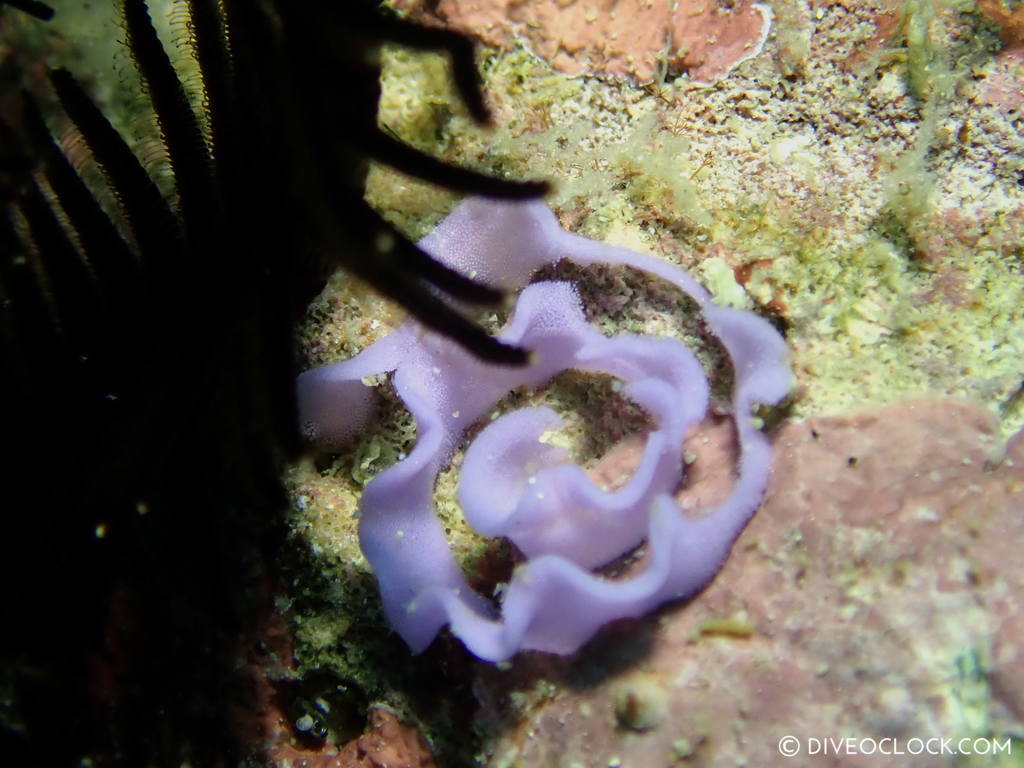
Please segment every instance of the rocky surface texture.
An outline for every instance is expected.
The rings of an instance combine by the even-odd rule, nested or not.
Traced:
[[[413,0],[396,0],[395,6],[411,11],[412,18],[425,23],[440,23],[468,34],[489,45],[507,48],[518,42],[529,47],[558,70],[571,75],[589,74],[633,79],[644,82],[685,72],[696,81],[709,82],[722,78],[734,65],[760,52],[771,26],[771,9],[752,0],[717,2],[713,0],[658,0],[620,0],[611,4],[597,0],[538,2],[531,0],[449,0],[428,4]]]
[[[403,723],[392,713],[386,709],[378,707],[369,712],[369,724],[366,732],[340,749],[331,745],[313,749],[294,746],[282,730],[282,741],[267,748],[263,756],[269,765],[293,768],[436,768],[429,746],[417,730]]]
[[[828,756],[805,754],[812,738],[892,738],[905,745],[911,738],[1017,738],[1011,747],[1021,750],[1024,731],[1024,566],[1018,552],[1024,529],[1024,438],[1016,438],[1001,457],[991,417],[975,407],[946,401],[920,401],[845,417],[813,419],[783,427],[774,438],[778,459],[767,498],[713,584],[695,600],[635,622],[620,622],[574,659],[522,656],[506,669],[481,668],[477,692],[484,704],[483,725],[498,735],[489,765],[630,766],[815,765],[1002,765],[989,755],[920,754],[895,758],[884,755]],[[713,498],[724,478],[700,472],[710,458],[730,449],[730,430],[718,426],[688,441],[696,455],[697,485],[683,494]],[[778,741],[788,734],[802,741],[803,752],[785,760]],[[521,717],[503,717],[510,707]]]

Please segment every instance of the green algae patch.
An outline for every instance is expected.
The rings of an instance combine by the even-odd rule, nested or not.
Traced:
[[[310,689],[309,704],[323,700],[336,720],[346,724],[344,733],[338,726],[328,734],[340,744],[362,733],[368,705],[384,704],[404,721],[416,723],[431,745],[439,765],[472,766],[475,748],[465,729],[472,695],[463,665],[440,665],[428,654],[413,657],[399,638],[391,631],[381,613],[376,584],[364,562],[351,561],[335,541],[322,550],[319,545],[327,539],[308,529],[295,537],[285,564],[293,585],[288,598],[279,608],[289,618],[295,645],[293,674],[303,690]],[[299,694],[290,709],[307,702]]]

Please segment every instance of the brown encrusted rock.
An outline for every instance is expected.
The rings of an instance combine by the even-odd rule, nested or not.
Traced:
[[[275,613],[266,619],[261,632],[248,640],[240,674],[244,682],[233,708],[237,739],[243,750],[268,766],[294,768],[437,768],[431,750],[426,740],[415,726],[404,723],[384,707],[372,707],[369,712],[369,722],[364,733],[340,747],[328,741],[318,746],[300,739],[286,709],[287,695],[280,686],[293,678],[291,664],[294,654],[291,635],[281,614]]]
[[[620,0],[610,3],[605,0],[442,0],[433,3],[422,0],[395,0],[394,6],[408,11],[416,21],[442,23],[495,47],[507,47],[519,40],[559,70],[573,75],[587,73],[648,82],[667,72],[675,75],[686,71],[696,82],[711,82],[724,76],[734,65],[760,52],[772,21],[769,8],[752,0]]]
[[[1024,532],[1024,438],[1018,436],[999,463],[992,416],[970,405],[928,400],[845,417],[815,419],[786,426],[774,438],[777,461],[765,503],[741,536],[718,578],[696,599],[642,620],[617,623],[574,658],[522,655],[507,669],[482,668],[477,689],[484,705],[481,721],[496,733],[491,765],[669,766],[776,765],[939,766],[957,763],[955,754],[809,755],[810,739],[871,738],[906,748],[910,740],[1019,735],[1024,714],[1024,562],[1020,556]],[[709,453],[720,452],[733,441],[718,425],[688,440],[699,472]],[[777,745],[787,735],[796,737],[800,753],[784,759]],[[521,715],[516,719],[500,714],[512,704]]]
[[[436,768],[426,741],[416,728],[401,723],[388,709],[377,707],[372,710],[368,732],[349,743],[341,750],[338,765],[347,768]]]
[[[284,768],[436,768],[429,746],[416,727],[402,723],[393,713],[382,707],[375,707],[370,712],[370,723],[365,733],[349,742],[340,750],[329,743],[316,750],[301,747],[287,740],[283,740],[269,747],[264,754],[264,759],[272,766]]]

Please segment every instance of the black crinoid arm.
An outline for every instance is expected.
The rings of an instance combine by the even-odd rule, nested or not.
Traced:
[[[279,480],[283,462],[299,450],[294,397],[294,326],[334,268],[357,275],[441,333],[492,363],[522,364],[527,352],[495,340],[455,309],[455,302],[495,303],[501,294],[435,262],[377,215],[362,199],[370,159],[454,190],[514,199],[542,194],[545,184],[498,179],[446,164],[393,140],[376,125],[380,73],[375,57],[382,42],[448,52],[460,93],[477,121],[488,120],[469,43],[455,34],[421,28],[386,14],[371,0],[189,0],[189,41],[202,74],[202,109],[195,110],[155,32],[145,0],[122,0],[123,35],[148,94],[173,175],[174,192],[169,201],[73,72],[53,71],[47,99],[60,107],[41,111],[36,94],[3,92],[0,126],[0,386],[4,532],[0,554],[8,631],[0,634],[0,749],[17,764],[121,763],[126,765],[235,764],[239,746],[230,713],[247,711],[233,669],[267,613],[285,498]],[[54,123],[71,124],[104,180],[87,184],[52,135]],[[0,15],[21,10],[46,19],[45,5],[21,0],[0,9]]]

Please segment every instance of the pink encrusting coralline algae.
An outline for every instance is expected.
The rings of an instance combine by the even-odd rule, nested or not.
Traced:
[[[738,64],[759,54],[768,36],[774,16],[769,6],[752,0],[737,0],[726,3],[715,0],[620,0],[611,4],[597,0],[441,0],[435,4],[416,0],[395,0],[395,6],[410,13],[418,22],[442,24],[496,47],[507,47],[519,41],[559,70],[572,75],[587,74],[651,82],[662,76],[687,73],[692,81],[707,84],[718,80]]]
[[[521,290],[512,320],[498,338],[533,350],[532,363],[519,369],[482,363],[454,344],[409,321],[350,360],[304,372],[297,383],[304,431],[315,441],[338,444],[364,427],[374,402],[363,378],[393,371],[394,387],[416,421],[418,440],[411,453],[368,483],[360,502],[360,544],[377,577],[388,621],[416,653],[426,648],[445,624],[479,657],[497,662],[525,649],[567,654],[576,650],[603,625],[618,618],[641,616],[664,602],[692,595],[712,578],[764,494],[772,450],[752,418],[756,404],[777,404],[791,387],[786,345],[773,326],[753,313],[715,305],[706,291],[683,271],[659,259],[562,231],[551,211],[541,202],[513,203],[474,199],[464,202],[419,244],[436,259],[485,283],[520,290],[539,267],[565,258],[578,264],[621,264],[667,280],[692,298],[729,355],[735,370],[732,404],[739,446],[739,465],[731,492],[718,506],[697,518],[683,514],[672,497],[683,477],[682,439],[708,413],[708,383],[692,352],[675,339],[626,334],[606,338],[586,321],[576,289],[568,282],[538,281]],[[480,534],[510,539],[526,558],[505,587],[499,607],[472,590],[452,555],[433,506],[434,483],[471,425],[488,416],[497,402],[518,386],[540,387],[566,369],[612,375],[624,383],[621,394],[644,409],[655,424],[633,477],[621,487],[603,491],[562,449],[544,441],[544,434],[561,423],[548,407],[516,410],[491,421],[466,450],[457,494],[467,521]],[[649,555],[640,573],[614,581],[591,572],[634,550],[646,540]]]

